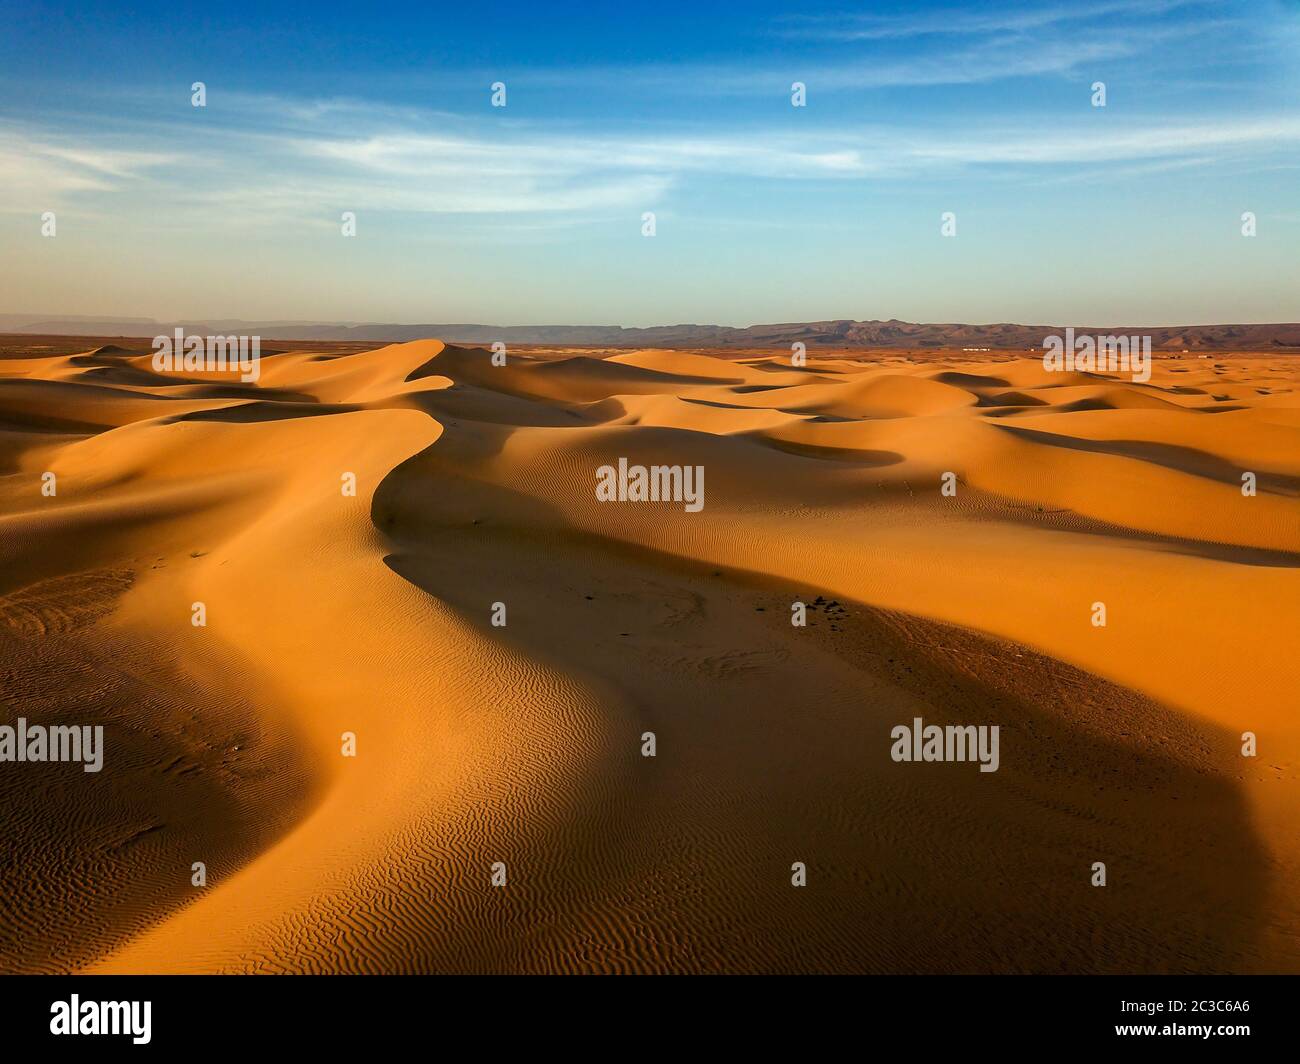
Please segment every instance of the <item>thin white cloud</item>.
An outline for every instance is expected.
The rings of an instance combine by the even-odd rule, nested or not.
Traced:
[[[1228,123],[1161,125],[1115,130],[1106,129],[1070,134],[1021,134],[986,135],[978,139],[936,140],[915,143],[903,150],[918,162],[977,164],[981,165],[1014,164],[1048,165],[1101,163],[1110,161],[1204,156],[1208,152],[1235,152],[1245,149],[1283,147],[1300,142],[1300,118],[1289,117]]]
[[[797,15],[780,21],[778,28],[784,35],[811,40],[844,42],[905,39],[921,37],[968,36],[1008,33],[1022,34],[1084,22],[1124,18],[1150,18],[1166,14],[1177,9],[1204,5],[1191,0],[1112,0],[1104,3],[1072,4],[1034,8],[1024,6],[982,10],[956,9],[897,14]]]
[[[37,203],[49,204],[50,198],[72,193],[111,192],[144,175],[149,169],[165,165],[173,157],[165,152],[148,150],[132,151],[81,144],[71,144],[53,137],[33,136],[19,129],[0,129],[0,195],[10,209],[30,209]]]
[[[807,148],[788,135],[756,142],[752,137],[659,136],[654,138],[542,136],[485,139],[445,134],[404,133],[354,138],[301,139],[294,144],[302,153],[389,175],[422,176],[471,173],[487,178],[525,174],[536,177],[633,170],[655,173],[674,173],[692,170],[777,177],[863,174],[871,168],[859,151],[845,148]]]
[[[1116,24],[1034,35],[1002,34],[930,47],[885,51],[858,48],[852,60],[792,47],[742,64],[687,64],[576,68],[565,70],[518,70],[512,80],[542,88],[566,87],[625,94],[653,94],[657,96],[777,96],[788,91],[792,79],[806,82],[810,93],[989,84],[1018,79],[1073,76],[1104,63],[1142,61],[1141,74],[1150,74],[1168,49],[1186,46],[1191,37],[1216,38],[1217,54],[1243,53],[1253,46],[1253,37],[1241,33],[1238,22],[1219,20],[1167,26],[1145,26],[1139,31]]]
[[[275,115],[276,126],[251,129],[183,121],[145,131],[131,125],[129,150],[106,123],[97,135],[74,141],[68,134],[14,126],[0,129],[0,197],[9,206],[44,209],[59,198],[80,197],[91,208],[111,203],[148,214],[212,216],[259,223],[269,217],[336,218],[341,210],[477,215],[554,215],[583,221],[620,212],[660,209],[679,187],[724,179],[787,181],[897,180],[978,171],[983,175],[1013,178],[1053,167],[1075,173],[1110,164],[1211,165],[1217,160],[1250,158],[1255,165],[1293,153],[1300,140],[1300,118],[1288,115],[1193,123],[1133,123],[1106,116],[1072,128],[1022,125],[978,130],[937,128],[919,131],[899,126],[853,129],[706,131],[686,125],[639,135],[604,135],[525,123],[478,125],[432,113],[376,108],[372,114],[358,100],[320,110],[276,102],[261,113]]]

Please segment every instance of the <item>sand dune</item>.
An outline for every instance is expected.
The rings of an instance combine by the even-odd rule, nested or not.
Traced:
[[[0,360],[0,719],[105,725],[104,772],[73,765],[0,764],[12,859],[0,865],[0,970],[121,972],[1300,971],[1300,738],[1293,645],[1300,626],[1300,364],[1285,356],[1160,357],[1145,385],[1116,376],[1048,372],[1032,358],[940,352],[789,359],[664,350],[509,357],[424,339],[370,350],[286,350],[264,357],[256,384],[225,373],[158,374],[138,345]],[[1001,728],[1001,767],[893,762],[890,729],[914,719]],[[597,501],[596,470],[619,462],[704,467],[704,505]],[[792,602],[809,604],[808,627],[790,625]],[[791,863],[807,864],[808,886],[791,886]],[[1089,885],[1093,862],[1107,863],[1107,886]],[[1244,731],[1258,736],[1258,757],[1241,756]],[[207,885],[191,885],[193,862],[207,865]]]

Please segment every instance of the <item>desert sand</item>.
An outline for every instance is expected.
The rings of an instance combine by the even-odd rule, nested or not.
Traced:
[[[0,971],[129,972],[1300,972],[1300,805],[1296,641],[1300,626],[1300,360],[1280,354],[1159,355],[1149,384],[1099,373],[1052,374],[1027,353],[847,351],[792,368],[787,354],[643,350],[492,354],[424,340],[365,350],[276,344],[254,384],[221,373],[156,374],[142,344],[71,349],[26,338],[0,365],[0,719],[105,725],[104,771],[72,765],[0,764],[5,856],[0,863]],[[1001,728],[1001,767],[892,761],[890,730],[914,720]],[[706,504],[599,502],[596,469],[619,460],[704,467]],[[808,626],[791,625],[793,602],[808,603]],[[1257,736],[1258,757],[1241,755],[1245,731]],[[793,863],[806,864],[807,887],[791,885]]]

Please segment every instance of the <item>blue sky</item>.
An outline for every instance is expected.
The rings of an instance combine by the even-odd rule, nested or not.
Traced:
[[[729,324],[835,318],[1126,324],[1300,320],[1300,1],[1211,4],[1156,0],[968,6],[655,3],[362,6],[229,4],[52,7],[18,2],[0,45],[0,312],[410,322]],[[357,237],[340,235],[341,212],[357,213]],[[56,212],[57,237],[41,237],[43,211]],[[206,83],[207,107],[191,107],[192,82]],[[1241,236],[1242,212],[1257,215],[1257,237]],[[794,81],[806,84],[807,107],[790,106]],[[1093,82],[1106,82],[1106,108],[1092,107]],[[506,107],[489,105],[495,81],[506,83]],[[942,213],[956,214],[956,237],[941,236]],[[641,235],[645,211],[656,215],[655,237]]]

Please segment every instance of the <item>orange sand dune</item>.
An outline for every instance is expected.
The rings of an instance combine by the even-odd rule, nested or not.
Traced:
[[[1160,358],[1149,383],[1087,373],[1052,374],[1032,359],[939,352],[808,359],[661,351],[507,357],[426,340],[361,351],[288,350],[265,357],[255,384],[226,373],[156,373],[147,354],[116,347],[0,361],[0,721],[104,725],[105,766],[0,763],[12,859],[0,866],[0,970],[117,972],[1300,971],[1300,737],[1293,644],[1300,627],[1300,363],[1281,357]],[[928,723],[1000,727],[1000,767],[893,761],[891,729],[919,717]],[[703,504],[598,500],[598,469],[627,464],[703,467]],[[792,603],[807,604],[808,626],[791,625]],[[1259,756],[1242,756],[1243,732],[1256,735]]]

